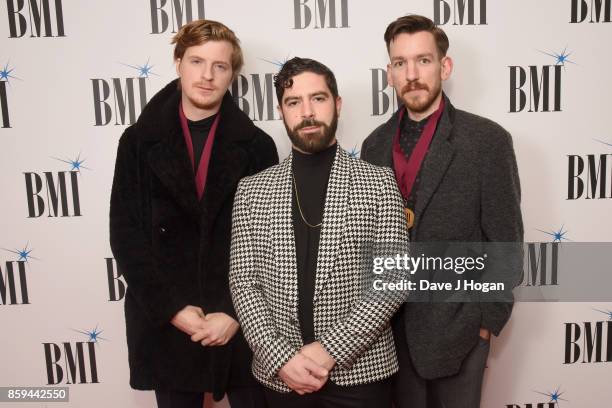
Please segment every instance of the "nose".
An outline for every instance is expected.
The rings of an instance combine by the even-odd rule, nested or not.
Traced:
[[[410,60],[412,61],[407,61],[405,65],[405,75],[407,82],[411,82],[415,81],[419,79],[419,72],[418,67],[416,61]]]
[[[311,101],[307,98],[301,105],[302,109],[301,112],[302,116],[305,120],[307,118],[311,118],[314,116],[314,112]]]
[[[212,81],[214,77],[213,72],[213,68],[212,64],[203,64],[201,75],[203,79],[208,81]]]

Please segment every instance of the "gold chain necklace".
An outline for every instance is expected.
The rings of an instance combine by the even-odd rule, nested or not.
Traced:
[[[310,224],[305,218],[302,211],[300,203],[298,191],[296,181],[294,175],[292,171],[292,177],[296,196],[296,200],[298,207],[299,212],[302,219],[306,225],[312,228],[316,228],[321,226],[322,222],[319,223],[315,225]]]

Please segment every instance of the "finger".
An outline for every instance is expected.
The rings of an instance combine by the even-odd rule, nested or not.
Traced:
[[[304,361],[303,367],[309,371],[313,376],[321,378],[323,377],[327,377],[328,375],[328,370],[327,370],[319,365],[309,358],[305,358]]]
[[[218,338],[216,336],[210,335],[209,336],[203,339],[201,343],[204,346],[209,346],[214,345],[214,343],[218,341]]]
[[[201,341],[205,338],[210,335],[209,331],[207,330],[198,330],[200,331],[196,331],[191,337],[191,340],[195,342]]]
[[[205,317],[205,315],[204,311],[199,307],[194,308],[196,309],[196,313],[201,317]]]

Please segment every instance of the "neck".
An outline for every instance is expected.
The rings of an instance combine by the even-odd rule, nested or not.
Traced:
[[[417,122],[429,116],[437,110],[440,104],[442,97],[442,92],[440,92],[431,105],[426,111],[420,112],[415,112],[411,111],[407,106],[406,109],[410,119]]]
[[[214,106],[209,108],[201,108],[194,106],[184,94],[182,96],[182,108],[186,118],[191,121],[197,121],[202,120],[214,115],[220,110],[221,102]]]
[[[297,151],[303,154],[309,155],[314,153],[305,151],[292,144],[292,148]],[[325,150],[330,147],[336,144],[337,141],[334,137],[330,142],[323,150]],[[315,152],[314,154],[316,154]]]

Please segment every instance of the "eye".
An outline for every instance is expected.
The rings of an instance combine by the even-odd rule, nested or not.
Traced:
[[[400,60],[393,62],[393,67],[398,68],[403,66],[404,65],[404,61]]]
[[[216,68],[220,70],[225,71],[227,68],[228,67],[224,64],[216,64]]]
[[[290,107],[293,107],[297,105],[297,101],[293,100],[290,101],[285,104]]]
[[[423,64],[428,64],[432,61],[428,58],[421,58],[420,61]]]
[[[322,102],[326,101],[327,98],[325,96],[319,95],[321,96],[316,96],[312,99],[314,99],[314,101],[318,102]]]

